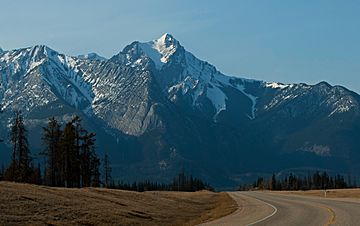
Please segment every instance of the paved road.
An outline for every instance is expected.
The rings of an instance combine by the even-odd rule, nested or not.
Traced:
[[[324,225],[339,225],[343,226],[352,225],[360,225],[360,199],[334,199],[324,198],[282,194],[270,192],[230,192],[229,194],[236,200],[239,206],[238,210],[232,214],[223,218],[202,225],[205,226],[220,226],[263,225],[274,225],[278,226],[299,225],[315,226]]]
[[[237,203],[239,207],[237,211],[225,217],[208,223],[202,224],[202,226],[238,225],[247,225],[260,219],[264,219],[271,216],[275,213],[273,207],[269,204],[265,203],[259,199],[255,199],[246,195],[242,192],[229,192],[229,194]]]

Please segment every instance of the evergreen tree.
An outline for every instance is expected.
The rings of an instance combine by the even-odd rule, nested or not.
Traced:
[[[310,189],[320,189],[321,185],[321,177],[318,171],[314,173],[312,180],[313,182],[312,181],[313,187]]]
[[[30,164],[29,151],[27,136],[27,131],[25,127],[23,117],[20,111],[16,111],[15,114],[14,121],[13,119],[10,135],[10,139],[12,146],[12,160],[10,166],[6,171],[5,175],[5,179],[8,180],[20,182],[29,182],[30,171],[29,162]]]
[[[75,136],[75,147],[72,160],[75,161],[72,163],[73,171],[73,179],[76,187],[80,187],[81,179],[81,161],[80,157],[81,147],[83,139],[85,133],[88,133],[83,129],[81,125],[81,120],[79,116],[75,116],[72,120],[71,123],[73,127]]]
[[[37,166],[38,167],[34,167],[33,163],[31,163],[30,170],[31,173],[29,174],[31,175],[28,182],[32,183],[33,184],[41,185],[42,183],[41,171],[41,167],[39,163]]]
[[[60,127],[62,127],[54,117],[49,119],[48,126],[43,128],[44,133],[42,139],[45,145],[45,149],[43,154],[47,155],[47,162],[45,178],[45,183],[50,186],[62,186],[64,179],[64,175],[62,175],[62,160],[63,162],[60,143],[62,134]]]
[[[79,160],[79,156],[78,149],[76,143],[76,135],[75,128],[72,122],[68,122],[65,126],[64,130],[63,135],[61,138],[61,150],[63,157],[62,165],[64,177],[64,186],[67,187],[74,187],[78,186],[80,174]]]
[[[0,143],[3,142],[5,141],[1,138],[0,139]],[[0,109],[0,113],[3,113],[3,111],[4,110]],[[4,175],[5,170],[3,173]],[[1,84],[1,83],[0,82],[0,84]]]
[[[4,163],[2,163],[2,165],[0,169],[0,181],[4,179],[5,170]]]
[[[277,181],[274,173],[273,172],[270,182],[269,186],[270,184],[270,188],[268,189],[272,190],[276,190],[277,188]]]
[[[93,155],[91,159],[91,171],[92,177],[91,186],[94,187],[99,187],[100,185],[100,173],[99,169],[100,165],[100,159],[95,155]]]
[[[105,187],[109,187],[111,183],[112,179],[111,174],[112,169],[111,168],[109,158],[107,153],[105,152],[103,161],[104,171],[104,179]]]
[[[94,168],[94,156],[96,159],[95,149],[94,151],[95,139],[95,133],[87,133],[86,131],[86,133],[82,138],[83,141],[81,147],[80,157],[81,175],[81,183],[83,187],[87,187],[91,186],[91,182],[92,178],[95,173],[95,172],[92,171],[96,168]]]

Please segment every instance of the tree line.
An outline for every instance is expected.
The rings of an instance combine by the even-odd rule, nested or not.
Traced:
[[[266,179],[260,177],[250,185],[243,185],[239,187],[239,190],[251,190],[255,189],[276,190],[309,190],[330,189],[334,189],[353,188],[357,187],[355,179],[352,183],[350,178],[347,183],[344,176],[339,174],[332,176],[325,172],[319,173],[321,172],[317,171],[316,172],[305,177],[301,176],[297,176],[291,173],[287,176],[281,178],[277,178],[274,173],[270,178]]]
[[[116,185],[113,180],[109,187],[110,188],[125,190],[136,191],[140,192],[147,191],[178,191],[193,192],[203,190],[209,190],[213,191],[214,189],[208,184],[202,181],[202,180],[186,174],[183,169],[176,177],[174,177],[171,183],[164,183],[152,182],[148,180],[141,182],[125,183],[119,181]]]
[[[83,128],[80,117],[75,116],[63,125],[58,120],[53,117],[49,119],[47,126],[43,127],[42,141],[44,146],[43,150],[40,154],[45,158],[43,169],[39,163],[35,166],[31,156],[27,137],[28,133],[24,121],[23,117],[20,111],[16,111],[13,119],[10,124],[10,142],[12,146],[11,159],[10,165],[6,168],[3,165],[0,169],[0,180],[20,182],[59,187],[104,187],[118,189],[137,191],[165,190],[168,191],[196,191],[205,189],[212,190],[210,186],[201,180],[185,174],[184,169],[173,179],[172,183],[160,183],[148,181],[129,183],[119,182],[116,184],[112,178],[111,173],[112,170],[108,155],[106,152],[102,161],[103,169],[103,180],[100,179],[100,171],[101,161],[96,152],[95,138],[96,134]]]

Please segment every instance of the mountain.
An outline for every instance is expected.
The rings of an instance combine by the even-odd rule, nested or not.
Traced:
[[[98,55],[99,54],[93,53],[87,53],[89,54],[79,55],[78,57],[79,59],[88,60],[93,60],[104,61],[108,60],[106,58]]]
[[[290,170],[301,170],[306,171],[318,169],[360,175],[360,154],[358,150],[360,139],[359,95],[341,86],[332,86],[324,81],[314,85],[272,83],[224,75],[212,65],[199,59],[189,52],[171,34],[165,34],[158,39],[146,43],[135,41],[108,60],[93,53],[76,57],[62,54],[44,45],[0,52],[0,104],[2,108],[0,132],[6,136],[9,121],[15,109],[22,110],[27,121],[33,154],[41,151],[41,128],[53,115],[63,122],[76,114],[81,116],[86,127],[97,133],[99,152],[108,152],[111,156],[114,178],[129,181],[144,179],[164,181],[170,180],[182,167],[218,187],[232,186],[255,176]],[[2,160],[9,155],[9,147],[7,143],[1,148],[8,151],[0,153]]]

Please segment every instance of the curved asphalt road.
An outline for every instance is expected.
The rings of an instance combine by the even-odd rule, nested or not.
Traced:
[[[239,207],[235,212],[225,217],[203,224],[201,226],[205,226],[240,225],[247,225],[249,224],[273,215],[274,211],[273,207],[267,204],[260,200],[252,198],[246,195],[242,192],[229,192],[229,194],[237,203]]]
[[[232,214],[217,220],[203,224],[205,226],[226,226],[257,225],[275,225],[273,226],[304,225],[308,226],[317,225],[339,225],[343,226],[352,225],[360,225],[360,199],[333,199],[295,195],[290,195],[273,192],[230,192],[231,197],[238,202],[239,209]]]

